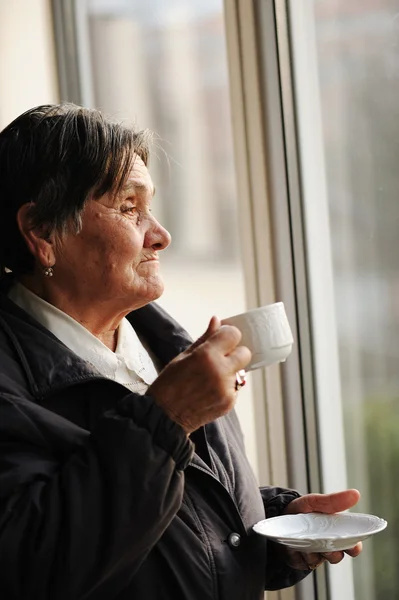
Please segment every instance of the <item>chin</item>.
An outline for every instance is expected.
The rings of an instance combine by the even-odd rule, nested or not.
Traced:
[[[157,278],[156,281],[146,282],[145,288],[139,291],[138,290],[132,291],[131,296],[136,309],[144,306],[158,299],[162,296],[164,289],[164,284],[161,278]]]
[[[152,298],[147,301],[150,302],[155,301],[161,297],[164,291],[164,287],[163,282],[162,284],[158,286],[157,290],[154,290],[154,292],[151,297]]]

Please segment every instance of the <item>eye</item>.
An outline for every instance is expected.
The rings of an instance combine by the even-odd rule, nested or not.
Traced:
[[[127,213],[131,212],[133,213],[137,211],[138,210],[136,206],[130,205],[128,206],[121,206],[121,212],[123,213]]]
[[[130,216],[133,216],[136,223],[137,225],[140,221],[141,217],[141,213],[137,206],[129,204],[130,205],[122,205],[120,209],[122,214],[126,214]]]

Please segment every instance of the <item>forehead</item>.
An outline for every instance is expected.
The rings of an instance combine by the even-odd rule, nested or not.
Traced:
[[[146,166],[142,160],[139,156],[135,155],[130,172],[121,190],[129,190],[133,189],[137,192],[145,193],[149,193],[153,196],[154,188],[151,176]]]

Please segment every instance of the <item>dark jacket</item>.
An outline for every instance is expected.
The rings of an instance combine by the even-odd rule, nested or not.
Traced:
[[[276,488],[258,489],[245,455],[239,426],[234,412],[195,432],[189,440],[179,426],[168,418],[152,397],[135,395],[121,385],[100,376],[49,332],[7,298],[4,292],[0,294],[0,599],[9,600],[259,600],[264,588],[276,589],[292,585],[306,575],[279,563],[277,546],[252,533],[251,526],[261,518],[278,514],[297,493]],[[150,305],[129,315],[130,321],[163,365],[191,344],[187,334],[156,305]]]

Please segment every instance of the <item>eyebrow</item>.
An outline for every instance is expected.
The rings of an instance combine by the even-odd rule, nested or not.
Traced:
[[[123,186],[122,190],[125,191],[132,189],[135,191],[141,192],[147,193],[145,192],[151,191],[147,185],[139,182],[130,181]],[[153,185],[152,192],[152,196],[154,196],[156,191],[155,185],[154,187]]]

